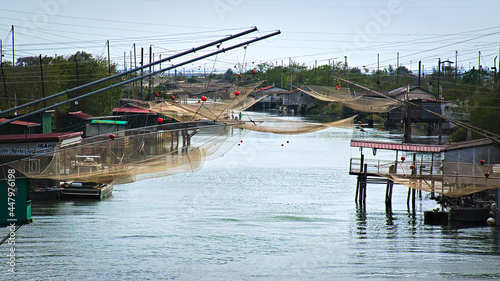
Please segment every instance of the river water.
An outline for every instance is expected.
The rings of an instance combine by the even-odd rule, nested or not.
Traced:
[[[418,201],[415,214],[409,214],[406,205],[407,188],[396,185],[394,189],[392,213],[386,213],[384,201],[385,185],[369,185],[366,205],[363,209],[354,203],[356,177],[348,175],[350,157],[359,157],[359,149],[349,149],[350,138],[382,139],[397,138],[401,136],[369,129],[365,132],[343,129],[331,128],[319,132],[290,136],[251,132],[243,138],[243,142],[215,160],[207,161],[201,171],[145,180],[115,186],[113,196],[101,201],[60,201],[49,203],[33,203],[33,224],[21,227],[16,234],[16,273],[7,273],[8,245],[1,245],[0,280],[311,280],[348,280],[359,279],[382,280],[465,280],[500,279],[500,229],[487,227],[471,228],[453,228],[446,226],[423,225],[423,211],[432,209],[436,204],[425,195]],[[376,156],[384,157],[382,151]]]

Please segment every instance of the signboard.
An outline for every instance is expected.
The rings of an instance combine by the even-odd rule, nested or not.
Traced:
[[[22,156],[39,155],[47,153],[53,152],[55,148],[59,146],[59,142],[34,142],[32,143],[18,143],[0,144],[0,156]]]

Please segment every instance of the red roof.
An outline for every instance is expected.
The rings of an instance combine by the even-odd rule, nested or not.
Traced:
[[[12,124],[24,126],[30,127],[35,126],[41,126],[39,125],[41,124],[32,122],[24,121],[13,121],[9,123]],[[10,120],[11,119],[5,118],[0,118],[0,123],[2,123]]]
[[[113,112],[130,113],[136,113],[147,114],[151,113],[149,110],[140,108],[136,108],[122,107],[118,107],[113,109]]]
[[[389,142],[375,141],[355,140],[351,140],[351,147],[356,147],[371,148],[393,150],[405,151],[424,152],[440,152],[446,148],[446,145],[433,145],[421,144],[399,143]]]
[[[65,132],[61,133],[56,133],[34,134],[22,134],[4,135],[0,135],[0,143],[24,142],[31,142],[54,141],[59,141],[76,137],[82,136],[84,132]]]
[[[69,112],[68,114],[76,117],[81,119],[85,119],[92,118],[93,116],[89,114],[85,113],[82,112],[82,111],[79,111],[75,112]]]

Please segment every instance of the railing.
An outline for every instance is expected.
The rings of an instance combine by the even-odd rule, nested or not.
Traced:
[[[384,176],[385,175],[404,175],[436,176],[453,177],[459,178],[468,177],[476,178],[493,177],[500,177],[500,164],[486,164],[482,165],[478,163],[445,162],[441,161],[430,162],[428,161],[397,161],[351,158],[350,163],[350,173],[356,174],[366,172],[367,174]],[[366,171],[363,169],[366,164]],[[415,171],[411,171],[413,167]]]

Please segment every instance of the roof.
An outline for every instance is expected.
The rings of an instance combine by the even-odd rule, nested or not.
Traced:
[[[433,93],[420,87],[416,86],[417,87],[411,87],[409,90],[410,100],[419,99],[423,98],[434,99],[436,98],[436,94]],[[407,86],[403,86],[403,87],[398,88],[388,92],[387,95],[394,98],[398,98],[399,96],[404,95],[407,91]]]
[[[61,133],[56,133],[34,134],[22,134],[4,135],[0,135],[0,143],[24,142],[31,142],[54,141],[59,141],[76,137],[82,136],[84,132],[65,132]]]
[[[435,145],[419,144],[401,143],[389,142],[377,141],[355,140],[351,140],[351,147],[374,148],[378,149],[397,150],[402,151],[425,152],[439,152],[443,151],[446,147],[446,145]]]
[[[94,117],[93,116],[89,114],[85,113],[81,111],[76,111],[78,112],[68,112],[69,115],[82,119],[86,119]]]
[[[149,114],[152,112],[149,110],[140,108],[122,107],[117,107],[113,109],[113,112],[128,113],[136,113],[145,114]]]
[[[29,127],[40,126],[40,125],[41,124],[32,122],[24,121],[13,121],[9,123],[11,124],[23,126]],[[2,123],[10,120],[11,119],[5,118],[0,118],[0,123]]]
[[[447,146],[445,150],[447,151],[450,150],[462,149],[467,148],[481,146],[485,145],[489,145],[493,143],[492,139],[484,138],[482,139],[481,139],[469,141],[455,142],[457,143],[451,142],[447,145]]]

